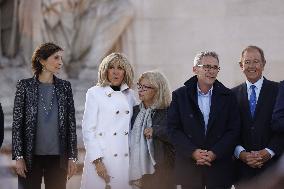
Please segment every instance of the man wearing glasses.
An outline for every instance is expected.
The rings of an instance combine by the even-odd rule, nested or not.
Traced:
[[[239,134],[240,127],[239,112],[237,106],[237,101],[232,91],[226,87],[216,79],[220,68],[218,55],[214,52],[202,52],[196,55],[193,68],[194,76],[184,83],[184,86],[173,92],[172,102],[169,109],[168,116],[168,125],[171,142],[174,146],[176,151],[175,168],[176,185],[182,185],[182,189],[229,189],[232,185],[234,177],[234,169],[232,158]]]
[[[272,119],[272,114],[278,90],[278,83],[270,81],[263,77],[262,73],[264,69],[266,62],[263,51],[262,49],[256,46],[247,46],[242,52],[239,64],[242,71],[246,77],[246,81],[237,87],[233,88],[233,92],[236,94],[239,106],[241,119],[241,137],[235,150],[234,154],[237,159],[238,177],[239,180],[248,180],[264,171],[268,167],[272,165],[280,154],[281,149],[280,140],[281,140],[279,135],[272,131],[271,123]]]

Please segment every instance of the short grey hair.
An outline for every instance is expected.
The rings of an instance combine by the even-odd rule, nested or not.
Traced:
[[[213,51],[204,51],[199,53],[195,56],[194,61],[194,66],[196,66],[200,64],[202,58],[208,56],[210,56],[217,59],[217,60],[219,64],[219,58],[217,53]]]

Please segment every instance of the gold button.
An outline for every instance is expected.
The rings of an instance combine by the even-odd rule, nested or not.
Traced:
[[[106,95],[109,97],[111,97],[111,94]]]
[[[117,157],[117,154],[114,154],[114,157]]]
[[[99,133],[99,136],[102,136],[102,133]]]
[[[128,110],[124,113],[129,114],[129,111]]]
[[[125,153],[124,156],[127,157],[128,155],[128,153]]]
[[[128,132],[124,132],[125,135],[128,135]]]
[[[116,114],[119,114],[119,111],[116,111]]]
[[[113,132],[113,135],[117,135],[116,131],[114,134]]]

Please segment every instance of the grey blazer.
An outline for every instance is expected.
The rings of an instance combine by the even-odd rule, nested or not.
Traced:
[[[18,81],[14,104],[13,116],[12,135],[12,159],[14,159],[18,156],[23,156],[27,166],[28,170],[30,170],[32,166],[32,159],[34,151],[35,144],[35,140],[37,124],[37,112],[39,95],[38,90],[39,82],[37,78],[33,77],[34,78],[25,79]],[[67,168],[68,158],[77,158],[77,139],[76,130],[75,111],[72,91],[70,82],[60,79],[54,76],[55,91],[58,102],[58,110],[60,146],[60,160],[62,168]]]

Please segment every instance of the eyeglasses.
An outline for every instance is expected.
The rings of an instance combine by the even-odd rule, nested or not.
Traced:
[[[150,90],[155,88],[150,86],[139,84],[141,83],[137,83],[137,86],[138,90],[142,90],[145,91]]]
[[[249,66],[249,65],[254,66],[258,66],[263,62],[257,59],[254,60],[244,60],[243,63],[244,65]],[[242,63],[241,61],[240,63]]]
[[[211,69],[215,71],[219,71],[220,69],[220,67],[216,65],[213,66],[209,65],[205,65],[199,64],[195,66],[201,67],[206,71],[211,70]]]

